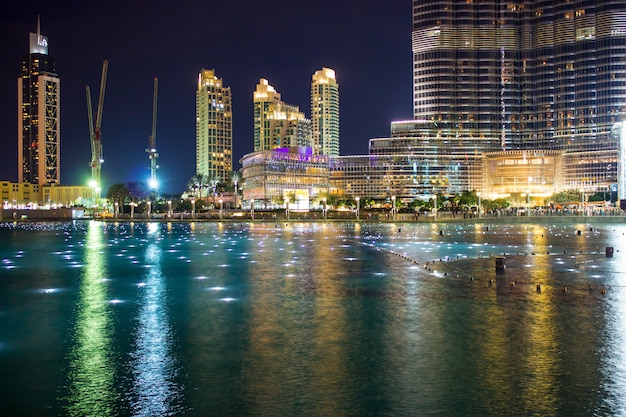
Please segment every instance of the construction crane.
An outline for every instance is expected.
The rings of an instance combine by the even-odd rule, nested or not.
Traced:
[[[145,150],[148,154],[150,162],[150,180],[149,184],[151,189],[155,190],[158,188],[158,184],[156,172],[158,167],[157,163],[157,159],[159,156],[156,149],[156,132],[157,110],[157,101],[158,83],[158,79],[155,77],[154,82],[153,96],[152,131],[149,137],[149,147]]]
[[[102,68],[102,72],[100,86],[97,111],[95,118],[95,126],[94,123],[94,117],[92,109],[92,104],[90,88],[87,84],[86,88],[87,104],[90,136],[92,155],[90,166],[91,166],[91,178],[90,185],[94,190],[95,205],[97,206],[100,198],[101,188],[100,175],[101,177],[101,166],[104,161],[103,156],[101,136],[101,126],[103,105],[108,67],[108,60],[104,60]]]

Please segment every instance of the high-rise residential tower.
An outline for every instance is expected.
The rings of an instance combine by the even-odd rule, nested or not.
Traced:
[[[463,155],[496,152],[521,152],[520,165],[524,164],[526,153],[537,151],[561,151],[564,158],[564,188],[603,190],[616,181],[618,141],[609,134],[621,111],[626,111],[626,2],[607,0],[586,1],[580,0],[490,1],[414,0],[412,44],[413,56],[413,95],[415,124],[423,124],[422,134],[414,130],[411,134],[422,138],[422,145],[440,155],[453,158],[448,170],[462,164]],[[527,187],[547,179],[519,175]]]
[[[202,69],[198,78],[198,88],[196,94],[196,174],[202,174],[205,178],[212,179],[218,178],[222,181],[226,181],[230,176],[232,169],[232,115],[231,92],[230,87],[225,87],[221,78],[216,77],[214,70],[208,70]]]
[[[22,62],[22,74],[18,79],[18,182],[25,182],[42,185],[60,183],[60,80],[55,71],[55,63],[54,58],[48,55],[48,38],[40,34],[40,26],[38,20],[37,33],[30,33],[29,53],[24,56]]]
[[[312,133],[313,153],[334,156],[339,155],[339,90],[334,70],[325,67],[313,73],[311,88],[311,123]]]
[[[300,111],[298,106],[286,103],[281,100],[281,95],[269,84],[268,80],[262,78],[253,93],[254,111],[254,152],[281,148],[303,146],[311,147],[311,121],[305,117],[304,113]]]

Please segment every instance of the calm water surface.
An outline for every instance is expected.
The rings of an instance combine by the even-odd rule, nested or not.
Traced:
[[[626,414],[626,225],[515,225],[262,223],[75,223],[0,223],[0,415],[47,416],[330,416],[617,416]],[[494,257],[506,254],[506,272],[496,273]],[[613,258],[604,256],[607,245],[615,249]]]

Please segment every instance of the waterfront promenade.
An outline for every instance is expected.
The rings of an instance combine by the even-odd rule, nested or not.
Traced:
[[[246,221],[273,222],[375,222],[394,223],[458,223],[463,224],[472,223],[516,224],[527,223],[550,224],[577,223],[626,223],[626,215],[621,211],[609,214],[586,215],[578,213],[574,214],[555,213],[551,214],[511,215],[497,215],[487,214],[479,216],[473,215],[453,214],[449,212],[439,212],[436,216],[431,213],[416,215],[412,213],[398,213],[394,215],[388,212],[376,211],[371,212],[365,211],[358,215],[353,211],[330,211],[325,215],[321,211],[301,212],[293,212],[286,214],[284,210],[276,211],[255,211],[253,215],[250,211],[234,210],[224,210],[220,216],[219,209],[194,216],[190,213],[176,213],[170,217],[165,214],[159,214],[152,216],[148,219],[145,215],[136,215],[131,219],[128,214],[115,217],[105,217],[99,219],[109,221],[169,221],[174,222],[181,221],[185,222],[194,221],[202,222],[211,221],[239,222]]]
[[[120,221],[128,221],[143,222],[147,221],[166,222],[246,222],[250,221],[269,222],[378,222],[391,223],[395,222],[406,223],[483,223],[508,224],[535,223],[539,224],[588,223],[626,223],[626,217],[624,213],[590,215],[576,214],[505,215],[489,215],[473,216],[454,215],[449,212],[416,216],[412,213],[399,213],[394,216],[388,213],[378,212],[363,212],[357,217],[356,213],[347,211],[330,211],[325,217],[322,212],[292,213],[287,214],[283,211],[257,211],[252,215],[250,211],[234,210],[224,210],[221,216],[218,210],[195,215],[188,213],[175,213],[171,216],[161,213],[148,216],[144,214],[136,214],[132,217],[128,214],[98,216],[94,217],[99,220],[111,222]],[[0,221],[24,221],[83,220],[95,218],[90,215],[84,215],[80,217],[72,217],[71,211],[22,210],[0,211]]]

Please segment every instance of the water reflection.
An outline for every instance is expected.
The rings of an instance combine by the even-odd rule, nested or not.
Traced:
[[[351,393],[358,389],[359,383],[352,383],[350,346],[354,346],[351,339],[342,298],[346,292],[344,280],[348,277],[348,272],[338,267],[347,256],[347,251],[329,234],[329,226],[323,225],[316,231],[322,235],[313,242],[307,234],[303,240],[298,225],[282,228],[280,234],[269,237],[260,228],[253,232],[259,239],[258,248],[249,255],[254,263],[254,279],[250,280],[249,297],[254,301],[249,307],[246,331],[249,342],[243,360],[242,378],[245,397],[244,413],[260,415],[329,415],[346,406],[354,397]]]
[[[140,416],[161,416],[173,414],[174,403],[178,395],[178,387],[175,380],[177,373],[176,360],[172,353],[172,332],[166,307],[166,284],[162,269],[162,253],[159,245],[160,233],[159,225],[151,222],[148,226],[147,238],[149,243],[145,249],[146,275],[140,287],[139,304],[134,350],[131,354],[131,366],[133,377],[132,395],[130,399],[133,415]]]
[[[525,410],[540,415],[555,415],[558,408],[558,396],[559,384],[556,376],[561,372],[561,364],[559,360],[559,346],[557,326],[558,322],[556,307],[558,294],[553,291],[538,292],[535,289],[534,300],[520,312],[524,316],[520,317],[521,329],[523,337],[522,354],[519,358],[525,371],[522,376],[519,396]],[[547,256],[531,256],[530,261],[534,264],[531,268],[534,282],[547,283],[551,281],[549,260]],[[540,236],[535,244],[545,245],[544,234],[536,233],[535,236]],[[532,292],[533,284],[528,291]]]
[[[608,262],[607,274],[610,287],[605,297],[607,301],[604,317],[606,329],[603,341],[607,348],[602,352],[601,369],[603,377],[602,391],[606,392],[603,403],[599,407],[605,414],[626,415],[626,399],[623,394],[626,390],[626,265],[622,259],[622,253],[626,249],[625,244],[626,226],[620,225],[608,233],[607,245],[616,249],[615,258],[611,258]]]
[[[160,228],[143,223],[115,237],[116,257],[102,260],[102,230],[90,230],[81,289],[72,366],[72,415],[176,415],[193,409],[193,415],[524,415],[529,416],[626,415],[626,343],[626,293],[623,284],[624,229],[607,239],[605,231],[587,226],[579,236],[573,226],[512,226],[388,225],[282,224],[238,226],[202,224]],[[507,271],[496,274],[492,254],[507,253]],[[133,280],[102,281],[106,275],[117,276],[117,271]],[[100,356],[87,350],[87,344],[105,345]],[[98,337],[82,336],[88,320]],[[615,258],[605,258],[605,245],[615,246]],[[116,334],[112,335],[112,309],[115,308]],[[134,303],[109,304],[114,297]],[[119,346],[112,365],[112,346]],[[98,401],[105,405],[99,411],[92,405]],[[97,320],[85,318],[100,312]]]
[[[609,321],[608,328],[607,352],[603,357],[603,363],[602,370],[605,380],[603,389],[608,392],[602,405],[602,409],[614,413],[614,415],[626,415],[626,400],[623,394],[626,388],[626,294],[623,290],[616,293],[612,293],[613,299],[609,307],[610,310],[607,319]]]
[[[116,416],[115,405],[119,398],[115,381],[117,356],[112,345],[112,322],[110,305],[107,301],[107,283],[103,279],[107,274],[105,259],[102,226],[97,222],[92,222],[88,225],[84,259],[84,271],[80,285],[77,309],[77,318],[73,338],[74,346],[70,353],[69,376],[69,398],[66,406],[68,414],[72,416]]]

